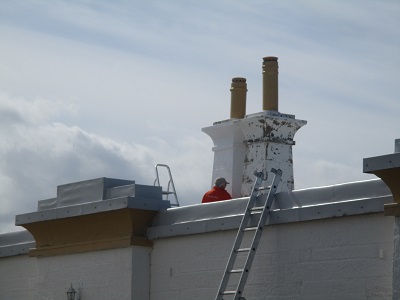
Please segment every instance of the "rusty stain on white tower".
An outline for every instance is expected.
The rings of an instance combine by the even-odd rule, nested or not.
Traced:
[[[214,161],[212,179],[222,175],[232,183],[229,190],[234,198],[244,197],[249,195],[255,179],[254,172],[264,171],[267,175],[272,168],[280,169],[284,172],[277,192],[285,192],[294,190],[293,160],[292,147],[295,143],[293,139],[298,129],[305,125],[307,121],[295,119],[295,115],[283,114],[278,111],[278,58],[270,56],[263,59],[263,91],[262,112],[245,115],[246,96],[247,88],[246,79],[241,77],[232,78],[231,97],[231,115],[229,120],[216,122],[211,126],[202,129],[212,138],[214,145]],[[267,179],[267,185],[273,176]]]

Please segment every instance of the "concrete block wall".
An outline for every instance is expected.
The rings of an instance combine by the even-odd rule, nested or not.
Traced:
[[[31,258],[25,255],[0,258],[0,299],[24,300],[29,299],[44,299],[49,300],[66,299],[66,292],[72,283],[75,290],[81,287],[81,295],[83,300],[130,300],[134,299],[141,300],[149,300],[149,285],[150,275],[149,270],[150,260],[150,247],[131,247],[102,251],[97,251],[75,254],[36,258]]]
[[[395,219],[394,241],[394,246],[393,267],[393,283],[392,287],[393,291],[393,299],[400,299],[400,246],[400,220],[399,216],[396,216]]]
[[[33,297],[35,286],[37,271],[37,267],[36,260],[29,258],[28,255],[20,255],[18,256],[0,257],[0,299],[34,299]]]
[[[265,230],[252,267],[244,293],[247,299],[371,299],[392,299],[393,220],[380,213],[267,226]],[[172,237],[156,240],[151,255],[151,300],[173,299],[177,300],[214,299],[236,234],[236,230],[230,230],[202,234]]]

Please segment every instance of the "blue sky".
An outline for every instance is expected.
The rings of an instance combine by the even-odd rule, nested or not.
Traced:
[[[294,160],[295,183],[296,189],[375,178],[362,172],[362,158],[392,153],[395,139],[400,137],[399,99],[400,57],[400,3],[396,1],[111,1],[13,1],[1,0],[0,5],[0,167],[0,232],[14,230],[14,215],[36,210],[37,201],[56,196],[56,185],[99,177],[132,179],[141,184],[153,184],[155,163],[165,163],[171,166],[180,202],[184,205],[199,203],[204,192],[210,187],[213,156],[211,139],[200,130],[229,117],[231,79],[238,76],[248,78],[247,114],[262,110],[262,57],[279,56],[279,106],[281,112],[291,114],[309,122],[295,135]]]

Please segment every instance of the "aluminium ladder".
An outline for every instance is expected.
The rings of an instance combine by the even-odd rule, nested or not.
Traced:
[[[158,168],[162,167],[165,168],[168,172],[169,181],[168,182],[166,191],[162,190],[162,195],[164,195],[167,197],[163,200],[168,200],[170,194],[174,195],[176,203],[175,204],[171,204],[171,206],[175,206],[179,207],[180,206],[177,195],[172,177],[172,174],[170,169],[168,165],[164,164],[156,164],[155,169],[156,174],[156,178],[154,182],[154,186],[156,186],[156,185],[161,187],[160,181],[160,177]]]
[[[244,299],[242,296],[243,290],[261,237],[263,229],[266,223],[276,191],[282,175],[282,170],[271,169],[271,172],[275,174],[271,187],[261,187],[261,183],[264,179],[264,175],[263,172],[255,173],[257,178],[252,190],[251,195],[244,214],[227,264],[217,293],[216,300],[225,300],[227,295],[234,295],[233,298],[228,298],[235,300]],[[259,192],[259,191],[269,189],[268,195],[264,205],[260,207],[255,207]],[[250,247],[242,248],[242,242],[244,233],[253,231],[254,235]],[[243,268],[239,268],[235,265],[238,253],[247,253],[247,256]],[[249,227],[250,217],[255,215],[259,213],[258,225],[255,227]],[[237,287],[233,290],[227,290],[228,283]],[[240,276],[238,282],[234,276]],[[231,282],[233,281],[238,283],[236,284]]]

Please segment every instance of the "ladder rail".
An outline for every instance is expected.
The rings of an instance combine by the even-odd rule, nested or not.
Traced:
[[[233,247],[232,246],[231,254],[226,265],[223,278],[222,278],[218,292],[217,299],[225,290],[227,286],[230,277],[226,275],[230,272],[229,271],[233,268],[238,252],[239,247],[242,241],[244,236],[243,232],[247,226],[250,216],[248,212],[251,206],[256,199],[254,196],[257,191],[257,185],[260,185],[261,180],[261,176],[258,174],[256,181],[252,189],[251,195],[246,207],[245,212],[238,229]]]
[[[168,172],[169,180],[167,186],[167,190],[162,192],[163,195],[166,195],[166,200],[168,200],[170,194],[173,194],[175,198],[176,204],[171,204],[171,206],[180,206],[175,187],[173,180],[171,171],[169,166],[165,164],[156,164],[155,166],[156,178],[153,184],[161,187],[160,180],[160,176],[158,168],[161,167],[166,168]],[[170,190],[171,187],[171,192]]]
[[[234,244],[220,284],[216,298],[216,300],[224,300],[223,295],[234,295],[234,300],[241,299],[243,290],[246,283],[249,272],[263,231],[263,227],[265,226],[277,188],[281,178],[282,171],[273,169],[270,171],[276,175],[270,188],[265,202],[263,207],[254,207],[255,202],[259,195],[258,194],[260,190],[264,190],[266,188],[261,187],[261,182],[265,180],[262,172],[254,172],[257,177],[254,185],[236,236]],[[226,290],[231,274],[235,274],[240,272],[241,274],[235,291],[228,291]],[[240,248],[245,232],[252,230],[255,232],[250,247]],[[239,252],[247,252],[246,260],[243,268],[239,268],[233,269]],[[257,227],[248,227],[250,218],[256,211],[258,211],[259,217]]]
[[[246,262],[243,268],[245,270],[242,274],[240,279],[234,299],[238,299],[242,294],[244,288],[249,274],[250,268],[254,259],[258,246],[260,242],[263,231],[263,227],[265,226],[267,220],[271,209],[272,203],[276,193],[277,187],[279,183],[282,174],[282,170],[277,170],[275,177],[268,194],[265,205],[258,222],[258,230],[256,230],[255,234],[252,241],[250,248],[251,248],[246,259]]]

